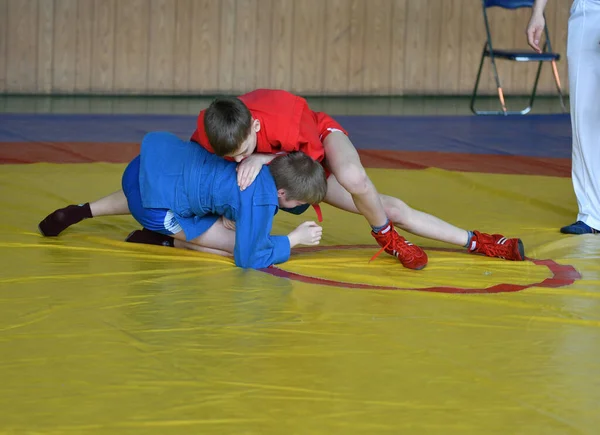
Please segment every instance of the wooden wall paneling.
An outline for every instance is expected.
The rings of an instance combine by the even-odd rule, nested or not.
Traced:
[[[294,55],[292,51],[294,24],[293,18],[296,0],[276,0],[273,5],[273,10],[272,14],[273,20],[272,36],[270,48],[271,54],[270,87],[280,89],[290,89],[292,84],[292,59]]]
[[[487,57],[482,74],[482,95],[488,95],[497,96],[498,94],[497,84],[494,75],[493,69],[489,58]],[[495,48],[502,48],[500,47],[508,48],[499,37],[500,36],[497,27],[496,20],[498,19],[496,13],[495,15],[493,9],[491,15],[488,15],[489,18],[490,30]],[[498,60],[496,64],[498,68],[498,73],[502,75],[503,66],[500,64],[505,62],[504,61]],[[506,77],[499,76],[501,77],[501,85],[504,86],[504,92],[507,93],[506,84],[507,86]],[[483,30],[482,38],[485,38],[485,28],[482,21],[482,25],[481,29]],[[498,101],[498,105],[490,108],[499,108],[501,107]]]
[[[480,95],[490,95],[497,96],[497,84],[496,84],[490,59],[488,56],[485,60],[481,76],[480,91]],[[477,28],[478,32],[475,40],[481,41],[482,45],[486,39],[485,27],[481,12],[479,12],[477,18]],[[490,31],[492,32],[494,27],[493,16],[489,16]],[[495,47],[499,45],[499,41],[495,41],[494,46]],[[467,47],[462,47],[463,53]],[[481,6],[477,9],[481,10]],[[481,52],[482,46],[479,51]],[[478,57],[477,61],[479,61]],[[473,78],[475,78],[474,74]]]
[[[0,92],[5,92],[7,89],[7,85],[6,81],[7,77],[7,61],[8,55],[7,51],[8,29],[8,0],[0,0]]]
[[[78,0],[60,0],[54,2],[53,50],[52,75],[52,87],[50,91],[60,93],[71,93],[75,90],[76,74],[77,42]]]
[[[391,87],[391,58],[390,54],[392,49],[392,30],[393,4],[392,0],[370,0],[367,6],[366,17],[365,40],[364,64],[363,85],[363,90],[371,94],[389,95]]]
[[[173,88],[173,84],[174,66],[177,60],[175,56],[174,46],[176,34],[176,0],[151,0],[149,15],[149,30],[148,61],[147,88],[153,92],[162,93],[172,92]]]
[[[405,40],[406,46],[405,79],[405,93],[411,94],[416,93],[423,93],[426,89],[425,75],[426,71],[424,59],[427,42],[426,33],[428,30],[424,24],[427,20],[428,14],[429,2],[424,0],[414,1],[409,0],[407,4],[406,36]]]
[[[233,69],[233,82],[232,91],[237,94],[256,88],[256,65],[257,55],[256,51],[257,47],[256,41],[257,37],[257,0],[236,0],[236,16],[235,41]]]
[[[150,23],[149,16],[150,3],[145,0],[116,1],[115,55],[114,60],[114,90],[125,93],[142,93],[147,90],[148,78],[148,57],[149,47],[148,40]]]
[[[349,81],[350,36],[351,16],[350,2],[347,0],[329,0],[326,4],[326,16],[325,31],[323,47],[324,52],[323,87],[328,93],[337,94],[343,94],[347,92]]]
[[[511,62],[512,68],[509,90],[511,94],[529,95],[531,93],[537,71],[538,64],[535,62],[522,63],[518,62]],[[506,11],[503,13],[511,15],[513,27],[512,29],[513,41],[511,47],[528,52],[532,50],[527,43],[526,30],[531,14],[531,9],[527,8],[522,8],[514,11]],[[551,93],[555,93],[555,87],[551,65],[545,62],[542,67],[542,71],[537,91],[539,95]],[[549,2],[546,12],[546,16],[551,33],[551,38],[553,42],[553,48],[556,52],[557,47],[552,34],[552,30],[556,15],[558,2]]]
[[[408,59],[406,55],[406,40],[407,4],[408,0],[394,0],[392,6],[392,27],[390,49],[391,64],[390,67],[390,93],[396,95],[405,93],[405,79],[406,63]]]
[[[282,88],[309,95],[317,94],[392,95],[405,94],[471,94],[485,36],[480,0],[97,0],[0,0],[0,92],[39,93],[172,93],[187,94],[242,93],[260,87]],[[496,46],[502,48],[527,48],[524,32],[530,9],[512,11],[490,8],[490,20]],[[548,3],[547,15],[555,50],[564,56],[558,65],[564,88],[568,90],[566,51],[567,24],[571,1]],[[535,64],[499,61],[499,73],[507,95],[529,93],[535,76]],[[539,94],[555,94],[555,88],[550,66],[544,64]],[[497,90],[487,61],[482,75],[481,94],[495,95]]]
[[[425,29],[426,29],[424,36],[426,40],[425,50],[423,53],[423,58],[425,71],[424,82],[424,92],[427,94],[438,94],[441,92],[439,88],[439,77],[442,73],[440,60],[441,60],[440,34],[449,32],[449,30],[444,24],[443,7],[438,0],[429,0],[427,6],[427,10],[426,14],[427,18]]]
[[[37,0],[8,0],[7,27],[6,83],[8,91],[17,92],[35,92],[37,88],[37,51],[38,43],[37,39],[38,29]]]
[[[472,93],[483,48],[486,41],[485,32],[485,28],[483,20],[481,3],[479,1],[467,0],[454,0],[461,11],[460,30],[460,47],[459,62],[460,66],[459,83],[459,93],[464,94],[470,94]],[[480,93],[490,93],[490,80],[489,59],[487,59],[482,74],[480,85]]]
[[[568,23],[572,2],[555,2],[556,13],[554,23],[548,23],[553,25],[549,28],[550,36],[553,46],[553,50],[561,54],[561,58],[557,64],[563,90],[563,91],[568,93],[569,87],[568,72],[567,49]],[[556,90],[555,86],[552,91],[553,92],[557,91]]]
[[[74,93],[88,93],[91,89],[92,61],[92,36],[94,21],[94,0],[78,0],[77,5],[76,36],[75,72],[74,89]]]
[[[545,63],[542,68],[538,89],[539,95],[545,94],[552,93],[555,89],[554,81],[552,72],[551,63]],[[551,31],[554,26],[555,19],[557,10],[556,6],[558,2],[556,1],[549,1],[545,11],[545,16]],[[545,38],[542,39],[542,43],[545,42]]]
[[[176,3],[174,45],[172,49],[174,54],[173,77],[172,90],[178,94],[185,94],[190,92],[190,75],[191,53],[193,6],[194,0],[177,0]]]
[[[439,12],[442,18],[439,24],[440,30],[438,35],[439,41],[439,57],[437,81],[437,87],[438,93],[443,94],[455,95],[459,93],[460,87],[460,66],[461,58],[460,54],[461,30],[461,2],[453,1],[444,1]]]
[[[37,2],[38,15],[37,26],[38,31],[37,38],[37,63],[36,92],[41,93],[48,94],[52,92],[54,68],[53,64],[56,53],[53,52],[54,44],[54,21],[55,17],[54,12],[55,1],[39,0]]]
[[[350,0],[351,4],[351,17],[349,70],[349,75],[348,94],[362,94],[364,90],[365,48],[366,26],[365,18],[368,5],[368,1],[364,0]]]
[[[94,0],[92,40],[92,62],[91,85],[91,91],[97,93],[114,93],[115,43],[116,13],[116,0]]]
[[[527,45],[525,33],[526,28],[531,12],[530,8],[523,8],[515,10],[509,10],[497,8],[490,8],[490,24],[495,48],[502,49],[516,49],[526,51],[532,50]],[[531,92],[537,69],[537,62],[513,62],[499,59],[497,63],[501,82],[506,97],[509,110],[517,110],[523,108],[508,100],[515,95],[527,95]],[[490,84],[490,93],[495,92],[495,84],[492,80]],[[543,92],[543,86],[541,82],[538,91]]]
[[[325,2],[321,0],[305,0],[295,3],[294,15],[292,56],[292,84],[290,90],[297,93],[310,94],[321,93],[323,85],[324,51],[323,52],[325,19]]]
[[[254,24],[256,28],[256,34],[254,51],[255,53],[255,88],[269,88],[271,85],[271,79],[270,75],[271,71],[271,44],[273,28],[273,3],[280,0],[257,0],[256,6],[257,12],[256,23]]]
[[[524,63],[514,62],[511,88],[513,93],[524,95],[530,95],[534,83],[538,65],[538,62],[528,62]],[[526,34],[526,30],[531,14],[531,8],[522,8],[517,10],[513,11],[515,24],[514,32],[515,36],[515,40],[513,48],[527,52],[534,51],[528,46]],[[518,107],[513,107],[513,109],[521,109]],[[542,90],[538,86],[538,91]]]
[[[510,62],[511,68],[511,74],[510,81],[507,82],[509,86],[507,89],[510,95],[529,95],[532,89],[538,64],[537,62]],[[504,11],[505,14],[510,15],[512,26],[512,35],[513,39],[511,44],[508,48],[517,49],[526,52],[532,51],[528,45],[525,31],[531,14],[531,8],[522,8],[512,11]],[[511,105],[510,110],[517,110],[523,108],[515,105]]]
[[[514,62],[515,65],[513,69],[512,84],[514,91],[523,95],[528,95],[531,91],[538,65],[537,62],[532,62],[522,63]],[[531,13],[531,9],[527,8],[522,8],[514,12],[516,16],[515,22],[516,26],[514,30],[515,34],[515,39],[514,48],[528,52],[532,52],[531,48],[527,45],[526,29]]]
[[[213,93],[218,91],[219,61],[220,14],[220,2],[212,0],[194,0],[193,4],[192,17],[190,80],[190,93]]]
[[[556,2],[549,2],[545,14],[553,51],[560,53],[561,57],[557,64],[562,86],[568,93],[568,65],[566,53],[567,33],[571,2]],[[542,73],[540,79],[540,94],[552,95],[556,95],[557,91],[552,70],[551,63],[546,63],[543,67]]]
[[[219,39],[218,64],[213,66],[218,69],[218,89],[233,89],[233,85],[235,62],[235,50],[237,27],[237,8],[236,6],[237,0],[223,0],[219,2],[220,4],[220,12],[219,27],[220,35]]]
[[[516,28],[515,21],[515,12],[496,7],[488,8],[488,14],[490,21],[490,29],[495,49],[514,49],[515,33]],[[520,72],[524,71],[522,65],[518,65],[514,62],[501,59],[496,59],[496,64],[501,84],[505,97],[515,93],[515,86],[512,77],[515,68],[520,66]]]

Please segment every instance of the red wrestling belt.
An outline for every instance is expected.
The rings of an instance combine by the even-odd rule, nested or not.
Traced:
[[[322,212],[320,207],[319,204],[314,204],[312,205],[317,215],[318,222],[322,222],[323,221]]]

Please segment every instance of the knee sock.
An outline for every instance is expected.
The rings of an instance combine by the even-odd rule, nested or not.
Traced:
[[[389,219],[386,219],[386,221],[384,225],[382,226],[371,226],[373,232],[377,234],[378,233],[382,230],[386,228],[389,224],[390,223]]]
[[[466,231],[468,232],[468,236],[466,244],[464,246],[465,248],[469,248],[470,246],[470,242],[473,236],[473,232],[471,231]]]

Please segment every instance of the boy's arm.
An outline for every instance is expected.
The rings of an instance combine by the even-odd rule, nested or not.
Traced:
[[[263,268],[288,261],[291,250],[290,239],[286,236],[274,236],[270,235],[277,205],[273,204],[273,199],[266,195],[248,193],[241,193],[241,200],[239,214],[236,224],[236,240],[234,250],[234,259],[237,266],[245,268]]]
[[[547,0],[535,0],[534,5],[532,9],[532,14],[541,15],[542,15],[545,9],[547,2]]]
[[[237,167],[237,179],[238,185],[241,190],[244,190],[251,185],[264,165],[268,165],[278,154],[272,154],[254,153],[240,162]]]
[[[274,264],[283,263],[289,259],[292,248],[298,245],[316,246],[320,243],[322,236],[322,227],[311,221],[306,221],[301,224],[287,236],[276,236],[270,235],[275,210],[275,206],[267,204],[257,205],[254,201],[254,207],[247,207],[251,211],[247,213],[241,213],[236,226],[236,240],[234,250],[234,259],[237,266],[245,268],[253,268],[258,269],[268,267]]]

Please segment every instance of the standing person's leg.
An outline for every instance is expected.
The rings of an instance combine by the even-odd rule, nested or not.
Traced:
[[[561,228],[561,232],[571,234],[597,233],[600,228],[600,78],[600,2],[596,0],[575,0],[569,21],[567,54],[569,71],[571,116],[573,141],[572,162],[572,179],[579,210],[576,223]]]

